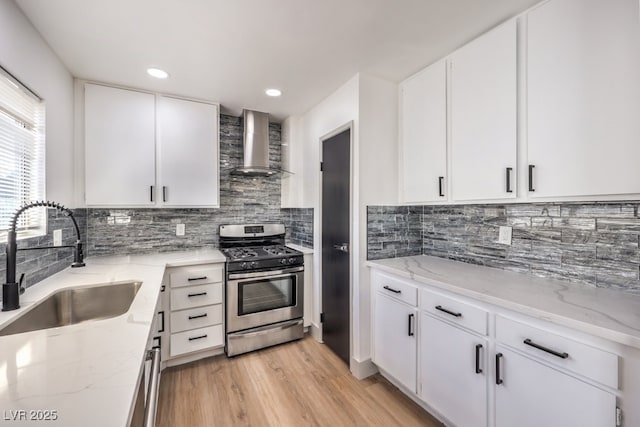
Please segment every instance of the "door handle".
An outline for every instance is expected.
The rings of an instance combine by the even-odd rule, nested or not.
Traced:
[[[475,347],[475,373],[480,375],[483,371],[480,365],[480,353],[483,348],[483,344],[477,344]]]
[[[347,243],[342,243],[340,244],[335,244],[334,243],[333,248],[342,252],[348,253],[349,251],[349,244]]]

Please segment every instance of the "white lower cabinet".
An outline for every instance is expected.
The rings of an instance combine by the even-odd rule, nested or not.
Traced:
[[[611,427],[615,426],[616,395],[610,393],[560,371],[516,353],[500,345],[496,345],[496,384],[495,389],[496,427],[531,427],[550,426]]]
[[[225,341],[223,289],[224,285],[224,263],[167,268],[164,283],[170,287],[169,297],[170,301],[166,306],[171,308],[165,319],[169,345],[168,357],[170,366],[195,360],[222,352]]]
[[[487,380],[488,376],[487,363],[488,349],[487,340],[422,312],[420,319],[420,379],[419,396],[432,407],[458,427],[487,427]]]
[[[451,292],[373,269],[371,277],[373,293],[373,360],[383,374],[424,405],[449,426],[463,427],[608,427],[636,425],[637,415],[626,402],[637,401],[638,391],[631,385],[640,370],[635,354],[595,337]],[[625,423],[624,406],[629,410],[629,423]],[[620,413],[622,424],[615,423]]]
[[[417,360],[416,324],[417,318],[417,309],[392,297],[376,292],[374,304],[374,363],[383,370],[398,381],[409,390],[416,392]]]

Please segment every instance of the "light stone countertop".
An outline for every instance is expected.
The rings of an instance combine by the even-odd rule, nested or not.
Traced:
[[[286,246],[299,251],[306,255],[307,254],[312,254],[314,253],[314,249],[291,243],[287,243]]]
[[[429,285],[524,314],[535,318],[571,328],[615,342],[640,349],[640,296],[609,289],[595,288],[567,282],[538,277],[429,256],[412,256],[371,261],[366,263],[369,267],[385,271],[404,278]]]
[[[0,337],[0,422],[18,426],[31,425],[112,427],[127,426],[132,409],[148,340],[150,336],[163,275],[166,267],[224,262],[225,258],[218,250],[199,250],[186,252],[91,258],[86,259],[86,267],[74,269],[68,268],[28,288],[20,299],[21,309],[9,312],[0,312],[0,328],[25,312],[37,302],[59,289],[125,281],[142,281],[141,286],[128,312],[117,317],[56,328]],[[31,410],[56,410],[58,415],[57,421],[28,421]],[[19,410],[26,410],[27,421],[9,421]]]

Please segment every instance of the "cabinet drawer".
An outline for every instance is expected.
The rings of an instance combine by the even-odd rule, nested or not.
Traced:
[[[427,312],[435,316],[460,325],[482,335],[487,335],[488,329],[488,312],[461,300],[422,288],[420,305],[422,310]]]
[[[618,356],[594,347],[574,341],[568,338],[510,319],[500,316],[496,316],[496,337],[498,341],[541,360],[545,361],[613,388],[618,389]]]
[[[222,304],[218,304],[214,305],[201,307],[185,310],[175,311],[171,313],[171,332],[174,333],[223,323],[222,322]]]
[[[175,289],[171,291],[171,311],[222,303],[222,283],[217,283],[207,285],[193,286]]]
[[[184,267],[173,268],[170,273],[170,284],[172,288],[187,286],[222,282],[224,275],[224,264],[219,265],[215,265]]]
[[[417,294],[418,290],[417,286],[407,281],[374,270],[372,273],[372,279],[374,290],[404,302],[413,306],[417,306]]]
[[[217,325],[173,334],[171,334],[170,356],[175,356],[196,351],[222,346],[224,343],[223,330],[222,325]]]

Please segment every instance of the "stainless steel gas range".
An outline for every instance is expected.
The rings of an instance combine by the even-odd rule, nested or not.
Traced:
[[[251,224],[247,225],[220,225],[220,249],[226,257],[226,354],[232,356],[281,343],[302,338],[303,332],[304,272],[303,254],[284,245],[285,227],[281,224]]]

